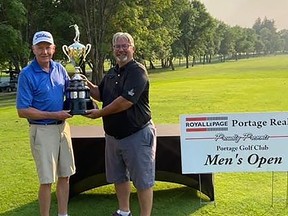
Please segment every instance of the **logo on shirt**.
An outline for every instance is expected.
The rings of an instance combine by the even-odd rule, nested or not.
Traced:
[[[135,92],[134,94],[134,89],[132,89],[128,91],[128,95],[130,96],[134,96]]]

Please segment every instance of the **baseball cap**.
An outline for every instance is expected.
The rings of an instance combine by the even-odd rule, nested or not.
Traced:
[[[51,44],[55,44],[54,43],[53,37],[51,33],[46,31],[38,31],[40,32],[36,32],[33,37],[33,41],[32,44],[35,45],[41,42],[47,42]]]

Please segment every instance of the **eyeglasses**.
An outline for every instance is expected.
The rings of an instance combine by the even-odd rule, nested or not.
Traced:
[[[124,50],[126,50],[131,46],[133,45],[127,44],[117,44],[112,47],[116,50],[119,50],[121,48]]]
[[[35,49],[40,52],[44,52],[45,51],[49,52],[56,47],[54,45],[44,46],[35,45]]]

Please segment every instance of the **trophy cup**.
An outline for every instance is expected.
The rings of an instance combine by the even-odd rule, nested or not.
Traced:
[[[68,58],[69,62],[71,62],[75,69],[75,73],[69,81],[68,86],[66,89],[66,99],[64,103],[64,110],[70,110],[70,115],[85,115],[87,109],[93,109],[93,102],[90,97],[90,90],[87,84],[86,80],[81,77],[81,66],[85,61],[85,59],[91,48],[91,44],[84,45],[79,42],[79,38],[80,34],[79,30],[78,25],[75,24],[70,26],[75,28],[75,34],[74,43],[69,46],[65,45],[61,46],[64,53]]]

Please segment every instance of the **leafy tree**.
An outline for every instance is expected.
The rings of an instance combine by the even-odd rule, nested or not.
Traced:
[[[264,45],[263,49],[262,49],[265,54],[274,53],[280,48],[281,43],[280,38],[276,31],[277,31],[276,27],[275,26],[275,22],[274,20],[270,20],[265,17],[262,22],[260,18],[258,18],[252,28],[254,29],[259,37],[258,38],[257,46],[258,48],[261,47],[261,44]]]
[[[69,45],[73,42],[74,34],[74,30],[68,27],[72,24],[78,23],[81,18],[77,16],[73,13],[72,6],[72,0],[61,1],[53,0],[22,0],[28,12],[26,16],[27,22],[27,27],[25,30],[24,34],[27,35],[26,40],[30,43],[35,32],[42,30],[50,31],[53,35],[55,43],[57,47],[54,57],[57,60],[62,60],[66,58],[61,50],[61,48],[64,44]]]
[[[262,54],[260,53],[264,52],[265,45],[261,39],[259,38],[261,37],[257,37],[256,41],[255,42],[255,51],[257,55]]]
[[[217,29],[219,30],[220,28],[218,29],[219,22],[215,19],[213,19],[211,25],[211,26],[207,32],[207,36],[205,37],[203,51],[204,55],[203,56],[203,64],[207,63],[205,62],[211,63],[212,56],[213,56],[218,53],[219,48],[221,40],[221,34]]]
[[[255,32],[253,29],[243,28],[239,26],[236,26],[232,28],[233,33],[235,42],[235,57],[237,61],[240,55],[241,57],[243,53],[245,56],[249,56],[249,53],[251,53],[255,50],[255,46],[256,36]]]
[[[223,56],[222,57],[221,61],[226,61],[226,57],[234,53],[235,53],[235,44],[234,35],[232,29],[227,25],[225,29],[223,31],[223,40],[222,40],[220,45],[219,54]]]
[[[72,14],[76,17],[74,23],[70,23],[70,25],[77,23],[77,24],[81,30],[81,36],[83,45],[89,43],[92,45],[91,51],[88,58],[92,69],[92,82],[97,83],[101,81],[103,75],[104,69],[104,61],[109,49],[108,45],[111,38],[110,34],[111,26],[112,21],[114,16],[118,9],[121,10],[125,1],[99,0],[78,0],[72,1],[70,0],[68,4],[70,5],[69,9],[71,14]]]
[[[158,5],[159,5],[160,10],[158,10],[158,13],[161,18],[161,22],[157,24],[152,24],[148,29],[151,35],[157,35],[157,40],[154,41],[153,49],[155,53],[156,58],[160,59],[162,68],[171,66],[172,70],[174,70],[173,61],[174,56],[172,50],[172,44],[178,39],[180,35],[180,31],[178,27],[180,22],[179,16],[184,6],[188,5],[189,1],[185,0],[173,0],[166,3],[164,8],[163,5],[163,1],[159,1]],[[150,39],[146,42],[150,43]],[[146,53],[149,50],[145,50]],[[153,38],[155,37],[150,37]]]
[[[224,35],[228,26],[223,22],[221,21],[216,20],[216,25],[215,30],[213,34],[215,36],[213,37],[214,43],[213,41],[214,47],[214,54],[215,54],[219,55],[220,54],[220,60],[221,62],[222,57],[220,53],[220,51],[221,44],[224,37]]]
[[[73,43],[75,32],[71,25],[78,24],[81,33],[80,42],[84,44],[90,43],[93,47],[86,60],[92,71],[92,82],[99,83],[102,79],[104,72],[104,63],[106,59],[110,59],[112,65],[116,63],[112,56],[111,41],[113,34],[118,31],[132,32],[136,45],[135,58],[143,63],[150,62],[150,67],[153,68],[155,59],[160,59],[162,67],[173,66],[173,58],[185,56],[186,62],[186,67],[189,67],[189,57],[193,57],[193,65],[198,57],[204,62],[211,62],[212,56],[218,54],[225,59],[228,55],[235,55],[237,59],[239,55],[253,53],[274,53],[278,51],[287,51],[287,31],[277,32],[274,20],[258,18],[252,28],[231,27],[211,17],[202,3],[198,0],[151,0],[147,1],[133,0],[123,0],[117,1],[106,0],[0,0],[0,64],[19,70],[33,57],[30,48],[33,35],[36,31],[45,30],[52,32],[58,49],[54,56],[56,60],[67,60],[60,47]]]
[[[153,61],[155,58],[160,59],[164,58],[169,54],[171,41],[173,37],[169,24],[170,24],[168,20],[165,21],[165,13],[171,6],[171,0],[155,0],[151,1],[142,1],[137,3],[137,1],[131,1],[128,5],[128,10],[133,10],[133,13],[128,13],[122,12],[117,15],[117,20],[115,27],[122,25],[118,22],[124,20],[127,22],[123,27],[129,32],[133,32],[133,36],[135,40],[137,50],[136,54],[136,58],[141,61],[148,60],[150,63],[150,68],[154,68]]]
[[[195,17],[192,15],[196,13],[196,10],[191,6],[188,8],[181,14],[180,19],[181,20],[180,25],[181,35],[179,39],[182,46],[183,51],[186,61],[186,68],[190,67],[189,66],[189,57],[191,54],[192,45],[193,33],[193,29],[195,21]]]
[[[246,37],[245,40],[245,44],[243,46],[243,51],[247,56],[250,52],[251,53],[255,52],[256,48],[257,35],[256,34],[255,30],[250,28],[246,28],[244,29]]]
[[[164,18],[167,11],[171,11],[171,0],[152,0],[148,1],[128,0],[117,1],[117,2],[110,0],[89,0],[81,1],[79,0],[70,2],[73,6],[71,13],[82,18],[82,23],[78,25],[85,31],[85,38],[92,46],[90,58],[91,59],[92,77],[92,81],[96,83],[100,82],[102,78],[104,70],[104,63],[105,59],[110,58],[112,59],[111,44],[112,35],[118,31],[123,31],[132,33],[136,44],[136,58],[140,60],[143,59],[147,59],[151,60],[155,58],[165,59],[171,52],[170,46],[177,36],[176,19],[169,20]]]
[[[260,30],[259,35],[261,40],[264,44],[264,53],[266,54],[270,53],[270,52],[272,49],[271,39],[273,34],[268,28],[265,27]]]
[[[129,32],[133,32],[136,45],[136,58],[145,64],[145,60],[150,61],[150,68],[155,68],[153,63],[154,59],[160,59],[162,63],[162,67],[166,67],[171,64],[171,59],[173,58],[171,44],[178,38],[179,34],[178,23],[179,25],[179,10],[187,0],[182,0],[178,1],[174,0],[152,0],[148,1],[130,1],[126,6],[124,10],[117,14],[115,19],[114,28],[121,27],[125,29]]]
[[[211,33],[210,29],[213,28],[214,22],[211,16],[207,12],[204,5],[200,2],[196,0],[190,1],[190,6],[184,11],[180,17],[181,21],[179,27],[182,33],[179,39],[181,42],[186,60],[186,68],[190,67],[189,66],[189,56],[193,55],[193,62],[192,67],[194,64],[196,57],[201,55],[205,46],[205,41],[209,38]]]
[[[14,0],[0,0],[0,61],[3,66],[3,63],[6,68],[8,63],[9,68],[15,67],[13,68],[19,72],[21,68],[25,66],[28,60],[29,52],[28,45],[24,39],[21,30],[26,25],[26,21],[25,17],[26,11],[24,5],[20,1]]]
[[[255,30],[256,34],[259,34],[261,29],[263,28],[262,25],[262,21],[260,17],[258,17],[255,21],[255,22],[252,28]]]
[[[286,29],[282,30],[279,32],[280,37],[282,41],[282,46],[281,50],[284,52],[288,52],[288,30]]]

